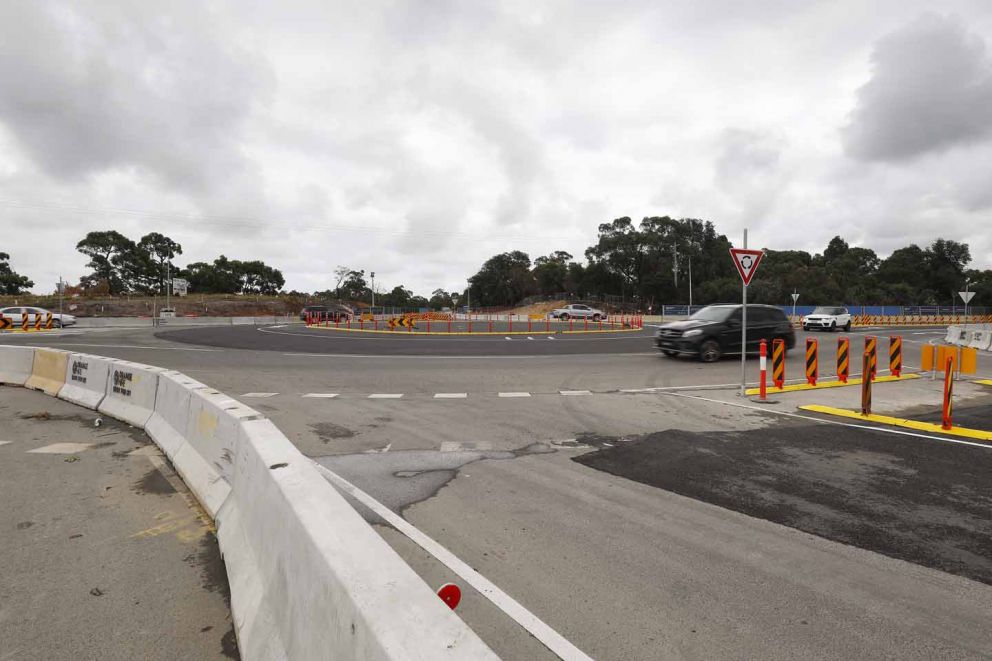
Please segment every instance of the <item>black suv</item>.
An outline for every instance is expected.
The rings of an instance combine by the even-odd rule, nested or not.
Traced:
[[[725,354],[741,354],[741,342],[742,304],[732,305],[711,305],[696,312],[687,320],[665,324],[658,329],[655,338],[656,348],[667,356],[690,355],[697,356],[705,362],[713,362]],[[772,339],[784,339],[787,351],[795,346],[795,333],[789,320],[779,307],[764,305],[747,305],[747,353],[756,353],[759,349],[759,342],[763,339],[768,341],[770,352]]]

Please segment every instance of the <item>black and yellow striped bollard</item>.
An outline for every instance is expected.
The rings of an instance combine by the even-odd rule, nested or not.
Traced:
[[[865,351],[869,356],[868,367],[868,371],[862,374],[862,378],[865,378],[873,380],[877,377],[877,337],[873,336],[865,336]]]
[[[890,336],[889,341],[889,367],[891,375],[895,377],[900,377],[902,366],[902,340],[901,336]]]
[[[847,337],[838,339],[837,352],[837,375],[840,382],[847,383],[849,375],[849,357],[850,341]]]
[[[30,313],[24,312],[21,319],[21,329],[25,332],[29,330],[30,320]]]
[[[42,331],[43,322],[43,318],[41,313],[35,313],[34,330],[38,331]]]
[[[773,383],[776,388],[780,389],[784,388],[785,380],[785,342],[782,338],[773,339],[772,352],[772,373]]]
[[[806,343],[806,375],[807,381],[810,386],[816,386],[818,374],[818,340],[811,338],[807,338]]]
[[[861,412],[863,416],[871,415],[872,401],[872,380],[869,376],[871,367],[872,356],[866,348],[863,355],[861,394]]]
[[[53,329],[53,314],[47,311],[45,319],[45,329],[49,330]]]

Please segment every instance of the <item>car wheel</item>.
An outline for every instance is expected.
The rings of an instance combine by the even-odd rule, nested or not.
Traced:
[[[597,314],[595,314],[592,316],[592,320],[595,322],[597,322],[601,320],[602,319],[601,315]]]
[[[700,358],[703,362],[710,363],[717,361],[721,356],[721,352],[719,344],[713,340],[707,340],[702,345],[700,349]]]
[[[830,331],[831,332],[835,332],[836,330],[836,322],[834,321],[835,322],[831,322]]]
[[[566,313],[562,313],[559,317],[559,319],[563,321],[567,321],[569,319],[569,315]]]
[[[844,331],[846,332],[850,332],[851,330],[851,321],[848,321],[844,327]]]
[[[57,319],[53,320],[53,327],[56,328],[62,328],[62,324],[61,320]]]
[[[803,325],[803,327],[802,327],[804,332],[808,332],[810,331],[810,327],[807,325]]]

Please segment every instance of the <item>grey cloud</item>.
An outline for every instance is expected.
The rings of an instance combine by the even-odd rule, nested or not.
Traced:
[[[987,55],[984,41],[978,36],[967,31],[959,20],[926,13],[909,25],[883,38],[876,44],[872,57],[873,72],[871,80],[858,91],[857,105],[843,134],[847,154],[858,159],[868,161],[901,161],[926,153],[986,138],[992,130],[992,65]]]
[[[53,178],[76,180],[111,168],[133,168],[160,178],[167,185],[186,192],[204,193],[231,177],[243,177],[250,168],[241,152],[239,130],[256,105],[264,99],[270,83],[265,63],[241,49],[218,41],[215,18],[194,2],[174,2],[130,8],[100,3],[10,2],[0,6],[0,120],[17,136],[21,149]]]

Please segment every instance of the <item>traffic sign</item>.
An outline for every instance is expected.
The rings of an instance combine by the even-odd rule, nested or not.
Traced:
[[[743,283],[745,287],[749,285],[751,280],[756,272],[759,264],[763,256],[763,251],[759,250],[755,250],[731,248],[730,252]]]
[[[175,295],[182,296],[186,296],[187,294],[189,282],[185,279],[181,278],[172,278],[172,291]]]
[[[794,304],[796,303],[800,295],[797,293],[793,293],[792,295],[791,293],[792,300]]]
[[[974,296],[976,292],[970,291],[965,291],[963,292],[958,292],[963,301],[967,305]]]

